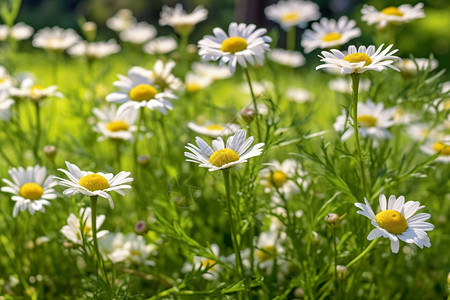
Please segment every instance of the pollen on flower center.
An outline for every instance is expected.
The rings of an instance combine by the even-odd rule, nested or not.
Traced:
[[[123,131],[124,131],[128,130],[129,126],[126,122],[119,120],[115,120],[117,121],[112,121],[108,123],[107,122],[106,129],[112,132]]]
[[[373,116],[369,115],[360,115],[362,116],[358,116],[357,119],[360,125],[365,128],[373,127],[377,125],[377,118]]]
[[[381,11],[383,14],[388,15],[402,16],[404,15],[398,8],[391,6],[386,8],[385,8],[382,10]]]
[[[339,32],[332,32],[327,34],[322,37],[322,41],[327,42],[333,41],[340,40],[342,36],[341,35]]]
[[[440,152],[440,155],[447,156],[449,156],[450,154],[450,145],[447,145],[441,142],[436,142],[435,144],[434,142],[433,148],[437,154],[437,152]]]
[[[363,53],[352,53],[354,54],[349,54],[342,59],[351,63],[356,63],[365,62],[364,66],[370,65],[372,62],[372,60],[367,54]]]
[[[257,254],[258,259],[262,262],[272,259],[276,254],[276,250],[275,246],[271,245],[269,245],[261,248],[261,250],[258,250],[256,254]]]
[[[210,157],[208,161],[213,165],[217,167],[221,167],[226,164],[240,160],[239,159],[239,155],[234,151],[230,149],[226,148],[214,152]]]
[[[234,36],[236,37],[230,37],[224,40],[221,44],[221,51],[226,52],[234,53],[247,49],[247,42],[245,38]]]
[[[216,124],[210,124],[212,125],[207,125],[206,128],[210,130],[224,130],[224,127],[220,125]]]
[[[144,101],[153,99],[156,94],[157,96],[158,92],[154,86],[147,84],[141,84],[132,88],[129,92],[129,96],[131,100],[141,102],[139,101]]]
[[[382,211],[376,215],[376,221],[379,226],[384,229],[393,234],[400,234],[404,232],[405,232],[408,227],[407,222],[405,218],[402,214],[397,211],[393,210],[386,210]]]
[[[31,87],[30,88],[30,93],[32,97],[39,97],[40,95],[40,91],[46,90],[45,89],[45,87],[40,85],[35,85]]]
[[[284,14],[281,18],[282,21],[287,22],[294,22],[300,19],[300,15],[298,13],[294,12],[291,12]]]
[[[269,183],[269,185],[279,188],[283,186],[283,184],[287,182],[289,178],[288,177],[284,172],[280,171],[274,171],[271,175]]]
[[[196,83],[189,83],[187,84],[186,85],[186,91],[191,93],[196,92],[202,90],[203,87],[200,84]]]
[[[43,195],[44,191],[42,187],[38,184],[33,182],[28,182],[30,183],[26,183],[21,186],[19,191],[19,195],[26,199],[33,200],[38,200]]]
[[[207,267],[211,267],[210,270],[214,269],[217,262],[211,259],[206,259],[202,260],[202,266],[206,268]]]
[[[89,174],[79,179],[78,183],[82,186],[90,191],[94,191],[107,189],[110,186],[106,178],[101,175],[97,174]]]

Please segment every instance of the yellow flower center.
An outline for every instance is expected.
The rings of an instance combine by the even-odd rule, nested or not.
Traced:
[[[332,32],[327,34],[322,37],[322,41],[326,42],[340,40],[342,36],[341,35],[339,32]]]
[[[372,60],[367,54],[363,53],[352,53],[354,54],[350,54],[344,57],[343,60],[353,63],[365,62],[364,66],[370,65],[372,62]]]
[[[278,188],[282,187],[288,180],[288,175],[281,171],[274,171],[271,175],[269,183],[269,185]]]
[[[449,156],[450,154],[450,145],[447,145],[441,142],[436,142],[435,144],[434,142],[433,148],[437,154],[437,152],[440,152],[440,155],[447,156]]]
[[[208,161],[213,165],[217,167],[221,167],[226,164],[240,160],[239,159],[239,155],[234,151],[230,149],[225,148],[214,152],[210,157]]]
[[[386,210],[382,211],[376,215],[376,221],[379,226],[384,229],[393,234],[400,234],[406,231],[407,227],[408,228],[406,219],[405,218],[402,214],[397,211],[393,210]]]
[[[187,83],[186,86],[186,91],[190,93],[196,92],[201,90],[203,89],[202,85],[201,85],[197,83]]]
[[[126,122],[119,120],[115,120],[117,121],[112,121],[110,122],[106,125],[106,129],[112,132],[123,131],[124,131],[128,130],[129,126]]]
[[[446,110],[450,109],[450,97],[449,99],[445,99],[443,102],[444,106],[444,110]]]
[[[91,191],[103,190],[109,188],[109,184],[106,178],[101,175],[97,174],[89,174],[79,179],[78,183],[83,187]]]
[[[357,119],[360,125],[365,128],[372,127],[376,126],[377,122],[377,118],[370,115],[360,115],[362,116],[358,116]]]
[[[46,89],[44,88],[46,87],[39,85],[35,85],[31,87],[30,86],[30,91],[31,97],[36,98],[36,97],[40,97],[42,96],[40,92]]]
[[[294,22],[299,20],[300,19],[300,15],[298,13],[294,12],[290,12],[285,14],[281,17],[281,21],[286,22]]]
[[[385,8],[382,10],[381,11],[383,14],[388,15],[403,16],[404,14],[395,7],[391,6],[386,8]]]
[[[212,270],[214,269],[217,262],[211,259],[205,259],[202,261],[202,265],[204,268],[208,267],[212,267],[208,269]]]
[[[221,43],[221,51],[226,52],[234,53],[247,49],[247,44],[248,46],[246,39],[245,39],[241,37],[230,37],[226,39]]]
[[[132,256],[141,256],[142,255],[141,251],[137,250],[131,250],[130,253]]]
[[[150,100],[154,98],[154,96],[158,94],[158,92],[156,88],[151,85],[147,84],[141,84],[132,88],[129,92],[129,96],[131,100],[139,102],[144,101]]]
[[[258,260],[262,262],[272,259],[276,256],[276,250],[275,246],[271,245],[267,245],[269,246],[265,246],[260,250],[258,250],[256,254],[257,254]]]
[[[30,183],[26,183],[20,187],[19,194],[21,196],[26,199],[32,200],[36,200],[40,199],[44,192],[43,188],[38,184],[33,182],[28,182]]]
[[[212,125],[208,125],[205,127],[209,130],[224,130],[224,127],[220,125],[216,124],[210,124]]]

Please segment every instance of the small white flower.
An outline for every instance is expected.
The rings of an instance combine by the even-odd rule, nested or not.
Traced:
[[[423,123],[413,123],[415,124],[410,124],[406,129],[407,132],[411,139],[415,141],[422,141],[430,134],[431,130],[431,124]]]
[[[188,128],[197,133],[213,137],[217,137],[221,136],[230,135],[236,132],[240,129],[240,126],[236,124],[232,123],[223,124],[207,123],[204,125],[200,125],[193,122],[189,122],[187,125]]]
[[[203,139],[196,137],[197,146],[190,143],[185,147],[191,152],[186,152],[184,153],[187,158],[186,161],[198,163],[200,167],[204,167],[209,169],[209,171],[214,171],[223,169],[227,169],[238,164],[246,162],[248,158],[260,155],[264,151],[260,148],[264,147],[264,143],[260,143],[250,147],[254,140],[253,136],[246,139],[246,130],[238,130],[235,135],[228,138],[226,145],[220,136],[216,140],[212,141],[212,149]]]
[[[431,71],[437,68],[438,66],[438,61],[434,59],[430,61],[430,59],[426,58],[415,58],[413,59],[403,59],[395,64],[400,70],[402,75],[406,77],[412,77],[417,75],[418,71],[422,71],[426,70]]]
[[[78,217],[71,213],[67,219],[67,225],[62,226],[61,232],[65,237],[73,243],[77,245],[83,245],[83,235],[90,243],[93,239],[92,224],[91,207],[81,208]],[[97,231],[103,224],[105,219],[105,215],[100,215],[96,217],[97,236],[98,240],[108,234],[108,230]],[[81,230],[83,224],[83,233]]]
[[[375,46],[372,45],[366,48],[365,46],[361,46],[357,49],[354,45],[349,46],[347,55],[340,51],[332,48],[331,52],[325,51],[321,52],[322,56],[319,56],[324,64],[317,66],[316,70],[324,68],[333,68],[340,69],[342,74],[362,73],[369,70],[380,71],[384,70],[388,67],[398,71],[400,70],[392,64],[400,59],[398,57],[393,55],[398,51],[397,49],[390,51],[393,45],[390,45],[382,51],[384,44],[382,44],[375,52]]]
[[[131,26],[136,23],[136,20],[132,13],[132,11],[128,9],[120,9],[116,14],[108,19],[107,18],[106,24],[109,28],[117,32],[121,32],[127,29]]]
[[[9,74],[5,67],[4,67],[0,65],[0,90],[7,90],[5,91],[9,93],[9,87],[10,89],[13,85],[13,81],[12,78]]]
[[[101,134],[98,140],[102,141],[108,138],[110,139],[129,140],[133,138],[132,134],[136,129],[135,123],[137,118],[137,110],[131,108],[127,109],[117,110],[116,105],[111,105],[102,109],[96,108],[93,109],[93,113],[98,117],[99,121],[93,129]]]
[[[278,264],[283,261],[280,257],[285,251],[284,247],[280,246],[286,237],[285,233],[278,231],[267,231],[261,233],[257,239],[255,257],[258,267],[264,270],[269,273],[272,271],[275,263],[275,258],[277,258],[277,262]],[[286,271],[284,270],[278,270],[281,271]]]
[[[202,62],[194,62],[191,67],[194,72],[199,75],[203,77],[207,77],[214,81],[229,78],[233,75],[232,74],[229,69],[225,66],[219,66],[215,64]]]
[[[12,39],[18,41],[27,39],[33,34],[34,30],[31,26],[29,26],[22,22],[20,22],[16,24],[10,29],[7,25],[0,25],[0,41],[2,41],[6,40],[7,36],[10,35]]]
[[[413,20],[426,17],[423,8],[423,3],[417,3],[414,7],[409,4],[404,4],[397,7],[390,6],[379,11],[374,7],[365,4],[361,10],[362,20],[367,22],[369,26],[370,25],[375,24],[380,28],[384,28],[388,25],[397,25],[409,22]]]
[[[11,113],[10,107],[14,104],[14,100],[10,99],[9,96],[8,90],[6,88],[4,89],[0,89],[0,119],[4,120],[5,121],[9,121]]]
[[[361,32],[359,28],[356,28],[356,21],[350,20],[345,16],[343,16],[337,22],[336,20],[323,18],[318,22],[312,24],[312,30],[306,30],[302,37],[301,45],[305,49],[305,53],[308,53],[317,48],[324,49],[334,48],[346,43],[352,39],[360,36]]]
[[[213,281],[218,279],[220,272],[222,269],[220,264],[216,261],[212,259],[204,257],[198,256],[194,256],[193,261],[193,266],[191,263],[187,262],[183,265],[182,272],[186,273],[192,270],[192,268],[197,269],[201,268],[203,269],[208,268],[208,272],[204,273],[202,276],[204,279]],[[210,247],[213,252],[214,256],[219,258],[220,252],[220,247],[216,244],[211,244]]]
[[[131,26],[121,32],[119,36],[122,41],[129,42],[133,44],[142,45],[152,39],[158,34],[154,26],[149,24],[145,22],[140,22],[131,25]]]
[[[168,25],[174,28],[175,32],[181,35],[186,35],[190,34],[193,30],[196,24],[207,19],[208,11],[201,6],[197,6],[192,13],[186,13],[181,4],[177,3],[175,7],[173,8],[167,6],[163,6],[160,15],[159,25],[163,26]]]
[[[372,225],[376,227],[369,234],[367,239],[372,240],[376,238],[383,237],[388,238],[391,242],[391,249],[393,253],[398,253],[400,244],[399,240],[412,244],[413,243],[422,248],[431,246],[430,240],[426,232],[432,230],[435,226],[425,221],[432,216],[426,213],[421,213],[414,215],[418,210],[425,208],[417,201],[409,201],[405,203],[405,197],[401,196],[397,198],[393,195],[390,196],[387,204],[386,195],[381,194],[379,198],[380,213],[375,214],[366,198],[364,203],[354,203],[360,209],[357,213],[367,217],[371,220]]]
[[[220,66],[227,64],[230,69],[231,73],[235,73],[237,63],[246,69],[247,63],[254,65],[256,63],[261,66],[264,61],[264,53],[269,51],[269,44],[272,38],[263,35],[268,31],[262,28],[256,30],[256,25],[252,24],[248,25],[241,23],[232,22],[229,26],[228,30],[228,34],[220,28],[213,28],[214,36],[206,36],[198,42],[199,54],[204,61],[213,61],[220,60]]]
[[[423,146],[419,147],[423,152],[429,155],[434,155],[439,153],[439,156],[434,160],[438,162],[450,163],[450,135],[440,134],[432,134]]]
[[[162,60],[157,60],[152,68],[148,74],[149,78],[157,85],[160,90],[168,90],[175,91],[179,90],[182,86],[182,82],[179,78],[175,77],[172,71],[176,64],[174,61],[170,60],[166,62]]]
[[[28,208],[29,214],[34,215],[35,211],[45,212],[45,206],[51,205],[50,204],[49,200],[55,199],[57,196],[53,188],[57,184],[54,180],[53,176],[47,176],[46,168],[38,165],[25,169],[22,167],[10,169],[8,172],[12,180],[4,179],[2,181],[8,185],[1,188],[1,191],[13,194],[15,195],[10,198],[17,203],[15,203],[12,216],[17,217],[19,210],[23,211]]]
[[[185,84],[185,89],[187,93],[193,93],[204,89],[212,84],[212,82],[213,82],[211,78],[202,76],[192,72],[188,72],[186,75]]]
[[[282,49],[281,48],[277,48],[268,53],[268,58],[271,60],[281,65],[287,66],[288,67],[295,68],[300,67],[304,65],[306,61],[305,58],[300,52]]]
[[[168,36],[163,36],[156,38],[148,42],[143,46],[143,50],[145,53],[152,54],[167,54],[177,49],[177,42],[172,37]]]
[[[337,79],[330,80],[328,84],[328,87],[332,90],[340,93],[351,94],[352,92],[352,82],[351,78],[335,78]],[[369,90],[371,85],[371,81],[369,79],[361,78],[360,77],[359,86],[359,92],[364,92]]]
[[[59,88],[55,85],[50,86],[46,87],[40,85],[36,85],[33,79],[27,76],[21,83],[19,88],[14,87],[10,88],[10,92],[11,96],[29,99],[35,102],[39,102],[48,97],[55,97],[62,98],[63,94],[57,90]]]
[[[125,236],[121,233],[108,233],[99,243],[99,249],[102,254],[108,258],[111,262],[116,263],[127,261],[136,264],[153,265],[152,261],[148,260],[149,256],[154,249],[154,245],[147,245],[143,237],[132,233]]]
[[[265,80],[261,80],[263,81],[253,81],[252,84],[253,94],[254,92],[255,97],[259,97],[271,92],[274,90],[274,85],[271,81]],[[248,94],[251,94],[250,88],[248,84],[244,82],[241,86],[243,91]]]
[[[80,36],[72,29],[65,29],[55,26],[54,27],[41,29],[34,35],[32,43],[33,47],[42,48],[46,50],[55,51],[57,52],[62,51],[70,47],[80,40]]]
[[[291,27],[295,26],[302,27],[302,28],[306,27],[307,22],[318,19],[320,17],[319,6],[315,3],[309,1],[295,0],[289,0],[285,1],[281,0],[274,4],[266,7],[264,11],[267,18],[279,24],[284,30],[288,31]]]
[[[72,56],[81,57],[85,57],[91,60],[106,57],[119,52],[121,48],[114,39],[110,39],[109,41],[105,42],[92,42],[90,43],[86,41],[82,41],[69,48],[67,52]]]
[[[108,199],[111,207],[114,208],[114,202],[108,192],[115,191],[124,197],[125,193],[122,189],[129,189],[132,187],[126,183],[132,182],[134,179],[130,177],[129,178],[130,172],[121,171],[116,175],[109,173],[95,173],[88,171],[81,171],[79,167],[66,161],[67,170],[62,169],[58,169],[66,174],[69,180],[57,177],[59,183],[57,184],[68,187],[63,193],[68,196],[72,196],[79,193],[88,196],[99,196]]]
[[[303,103],[311,101],[311,93],[307,90],[300,88],[290,87],[286,89],[286,98],[290,101],[292,101],[298,103]]]

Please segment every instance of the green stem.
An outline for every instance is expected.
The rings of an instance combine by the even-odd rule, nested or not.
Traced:
[[[141,127],[144,114],[144,111],[145,107],[140,107],[138,120],[137,125],[137,129],[135,133],[133,147],[133,153],[134,157],[133,157],[135,168],[135,173],[137,170],[137,166],[138,148],[138,139],[141,131]]]
[[[294,51],[295,50],[296,36],[296,28],[297,27],[293,26],[287,31],[287,49],[290,50]]]
[[[116,160],[118,171],[122,170],[121,169],[121,151],[120,147],[121,147],[122,140],[118,139],[113,140],[113,142],[115,143]]]
[[[379,238],[375,238],[362,253],[361,253],[348,264],[346,266],[347,269],[351,267],[351,266],[357,262],[367,254],[370,252],[370,251],[375,245],[378,239]]]
[[[41,133],[41,124],[40,111],[40,107],[39,102],[34,102],[35,106],[36,122],[36,131],[34,143],[33,148],[34,157],[35,157],[37,163],[40,164],[40,160],[38,152],[39,152],[39,145]]]
[[[255,118],[258,135],[259,140],[261,140],[261,132],[259,124],[259,116],[256,99],[253,89],[250,76],[248,69],[249,68],[244,68],[244,69],[249,87],[252,98],[252,100],[255,112]]]
[[[337,263],[337,251],[336,232],[336,228],[332,228],[333,247],[334,257],[334,277],[335,283],[336,295],[340,295],[338,293],[338,288],[339,284],[338,280],[337,269],[338,264]],[[338,296],[337,299],[339,299]]]
[[[359,83],[360,75],[355,73],[351,74],[352,84],[353,107],[352,112],[353,110],[353,123],[354,133],[356,141],[356,144],[361,175],[361,183],[363,190],[363,197],[367,197],[366,181],[365,176],[364,163],[359,136],[358,123],[358,112],[357,114],[358,96]]]

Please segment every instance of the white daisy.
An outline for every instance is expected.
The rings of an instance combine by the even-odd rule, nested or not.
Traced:
[[[5,67],[4,67],[0,65],[0,90],[6,90],[9,94],[9,88],[13,86],[13,82],[12,78],[9,74]]]
[[[120,233],[108,233],[103,239],[99,240],[99,250],[102,255],[107,258],[113,263],[117,263],[125,261],[129,256],[129,251],[123,248],[126,240],[125,234],[118,232]]]
[[[213,81],[212,80],[211,78],[202,76],[192,72],[188,72],[186,75],[185,82],[185,89],[187,93],[193,93],[202,90],[211,85]]]
[[[264,95],[265,94],[269,93],[270,94],[274,89],[274,84],[270,81],[266,80],[262,80],[260,81],[253,81],[252,84],[253,94],[254,92],[255,97],[259,97]],[[251,94],[251,92],[248,84],[244,83],[240,86],[244,92],[248,94]]]
[[[311,101],[311,93],[307,90],[300,88],[290,87],[286,89],[286,98],[290,101],[292,101],[298,103],[303,103]]]
[[[423,70],[431,71],[437,68],[438,66],[438,61],[434,59],[432,60],[431,60],[427,58],[415,58],[413,59],[403,59],[395,64],[400,70],[402,75],[406,77],[412,77],[417,75],[418,71],[425,71]]]
[[[67,53],[73,56],[80,57],[85,57],[89,60],[92,60],[101,58],[106,57],[119,52],[121,48],[114,39],[110,39],[109,41],[105,42],[92,42],[90,43],[86,41],[82,41],[76,44],[68,49]]]
[[[317,48],[324,49],[334,48],[346,43],[352,39],[360,36],[361,32],[359,28],[356,28],[356,21],[349,20],[345,15],[338,20],[322,18],[320,21],[312,24],[312,30],[306,29],[302,37],[301,45],[305,49],[305,53],[308,53]]]
[[[158,34],[154,26],[149,24],[145,22],[140,22],[131,25],[130,27],[122,31],[119,36],[121,40],[125,42],[129,42],[133,44],[142,45],[152,39]]]
[[[204,77],[207,77],[213,80],[219,80],[229,78],[233,75],[232,74],[229,69],[225,66],[219,66],[215,64],[202,62],[194,62],[191,67],[194,72]]]
[[[182,272],[186,273],[191,271],[193,269],[200,269],[200,268],[204,269],[208,268],[208,271],[202,275],[203,279],[214,281],[212,280],[217,280],[219,276],[222,269],[220,264],[216,261],[210,258],[203,257],[199,256],[194,256],[193,260],[193,264],[187,262],[183,265]],[[216,244],[211,244],[210,247],[215,257],[219,258],[220,252],[220,247]]]
[[[226,145],[220,136],[216,140],[212,141],[212,149],[203,139],[196,137],[197,146],[190,143],[185,147],[191,152],[186,152],[184,153],[187,158],[186,161],[198,163],[200,167],[204,167],[209,169],[209,171],[214,171],[223,169],[227,169],[235,165],[243,163],[247,161],[247,159],[261,154],[263,150],[261,149],[264,145],[264,143],[260,143],[250,147],[254,140],[253,136],[246,139],[246,130],[237,130],[235,135],[228,138]]]
[[[325,51],[320,52],[323,56],[319,56],[324,64],[317,66],[316,70],[324,68],[336,68],[341,70],[341,74],[345,74],[362,73],[368,70],[380,71],[384,70],[388,67],[398,71],[400,70],[392,64],[400,59],[398,57],[393,55],[398,51],[397,49],[390,51],[393,45],[390,45],[382,51],[384,44],[382,44],[375,52],[375,46],[372,45],[366,48],[365,46],[361,46],[357,49],[354,45],[349,46],[347,55],[336,49],[332,49],[331,52]]]
[[[14,100],[13,100],[9,98],[9,94],[7,89],[0,89],[0,119],[4,120],[5,121],[9,121],[11,113],[10,107],[14,104]]]
[[[177,65],[174,61],[170,60],[166,62],[162,60],[157,60],[152,68],[148,74],[149,78],[156,84],[161,91],[168,90],[174,91],[178,90],[182,87],[182,83],[180,79],[174,76],[172,72],[173,68]]]
[[[62,98],[63,94],[57,90],[59,88],[55,85],[50,86],[46,87],[40,85],[36,85],[34,81],[31,77],[26,77],[20,84],[20,88],[16,88],[14,87],[10,88],[10,95],[16,97],[29,99],[35,102],[39,102],[48,97],[55,97]]]
[[[357,119],[359,126],[359,133],[363,138],[370,137],[376,140],[383,139],[392,139],[392,134],[387,129],[396,123],[393,119],[396,109],[394,108],[384,109],[383,103],[373,103],[369,98],[366,103],[358,102],[357,112],[358,116]],[[353,126],[352,128],[353,121],[351,117],[346,115],[345,110],[342,115],[339,116],[333,126],[335,131],[343,133],[341,139],[346,140],[353,135],[354,131]]]
[[[162,36],[154,39],[148,42],[143,46],[143,50],[145,53],[152,54],[167,54],[177,49],[177,42],[172,37],[168,36]]]
[[[57,52],[63,51],[73,45],[80,40],[80,36],[72,29],[65,29],[55,26],[51,28],[47,27],[39,30],[33,37],[32,45],[35,47]]]
[[[435,226],[425,221],[432,216],[426,213],[421,213],[414,215],[418,210],[425,208],[417,201],[407,201],[405,204],[405,197],[401,196],[397,198],[393,195],[389,196],[388,204],[385,195],[381,194],[379,198],[380,212],[375,214],[366,198],[364,203],[355,203],[355,206],[362,210],[356,212],[366,217],[371,220],[372,225],[376,227],[369,234],[367,239],[370,240],[381,237],[389,238],[391,242],[391,249],[393,253],[398,253],[400,244],[399,239],[407,243],[413,243],[422,248],[431,246],[430,240],[427,235],[426,231],[432,230]]]
[[[328,83],[328,87],[332,90],[340,93],[351,94],[352,92],[352,82],[351,78],[335,78],[337,79],[330,80]],[[359,92],[364,92],[369,90],[371,85],[371,81],[368,79],[360,78],[359,83]]]
[[[301,52],[282,49],[281,48],[277,48],[268,53],[268,58],[271,60],[281,65],[293,68],[296,68],[304,65],[306,61],[304,56],[301,53]]]
[[[27,39],[33,34],[34,30],[31,26],[29,26],[22,22],[20,22],[16,24],[11,28],[10,28],[6,25],[0,25],[0,41],[2,41],[6,40],[8,35],[13,39],[18,41]]]
[[[257,237],[255,256],[256,263],[257,263],[259,268],[264,270],[268,273],[272,272],[275,262],[280,265],[284,261],[281,257],[285,251],[284,247],[281,245],[286,238],[286,234],[282,232],[276,231],[267,231],[262,233]],[[278,272],[286,273],[286,268],[281,268]]]
[[[240,129],[240,126],[236,124],[232,123],[223,124],[209,123],[209,122],[203,125],[200,125],[193,122],[189,122],[188,124],[187,122],[187,127],[193,131],[200,134],[209,136],[217,138],[217,137],[221,136],[230,135],[236,132]]]
[[[17,217],[19,210],[23,211],[28,208],[29,214],[34,215],[35,211],[45,212],[45,206],[51,205],[49,201],[58,197],[57,196],[53,188],[57,184],[54,180],[53,176],[47,176],[46,168],[38,165],[25,169],[22,167],[10,169],[8,172],[13,181],[3,178],[3,182],[9,186],[2,187],[0,191],[15,194],[10,198],[16,202],[13,209],[13,216]]]
[[[255,30],[257,26],[253,24],[247,25],[243,23],[239,24],[234,22],[229,25],[228,34],[220,28],[213,28],[214,36],[206,36],[198,42],[199,54],[204,61],[213,61],[220,60],[220,66],[227,64],[233,74],[238,63],[245,68],[247,67],[247,62],[254,66],[256,60],[257,65],[262,65],[264,61],[264,53],[269,51],[269,44],[272,38],[263,35],[268,31],[263,28]]]
[[[90,243],[93,239],[92,224],[91,207],[81,208],[78,217],[71,213],[67,219],[67,225],[62,226],[61,232],[66,238],[74,244],[79,245],[83,245],[83,235]],[[97,238],[101,238],[108,234],[108,230],[97,231],[101,227],[105,220],[105,215],[97,215],[96,220]],[[83,224],[83,232],[81,230]]]
[[[123,248],[128,252],[128,260],[135,264],[150,265],[155,264],[150,260],[147,259],[154,250],[155,250],[155,246],[151,244],[146,244],[144,237],[140,235],[136,235],[135,233],[129,233],[126,238]]]
[[[438,162],[450,163],[450,135],[438,134],[432,134],[430,137],[420,149],[425,153],[429,155],[434,155],[439,153],[439,156],[434,160]]]
[[[9,34],[9,27],[6,25],[0,25],[0,41],[6,41],[7,38]]]
[[[115,105],[111,105],[102,109],[96,108],[93,109],[93,113],[98,117],[99,121],[93,129],[101,134],[98,140],[102,141],[108,138],[112,139],[127,140],[131,140],[133,136],[133,132],[136,130],[136,126],[133,124],[136,122],[138,111],[131,108],[127,109],[117,110],[117,107]]]
[[[279,24],[284,30],[288,31],[291,27],[295,26],[302,27],[306,27],[307,22],[318,19],[320,17],[319,6],[315,3],[309,1],[295,0],[289,0],[285,1],[281,0],[276,3],[265,8],[264,12],[267,18]]]
[[[124,103],[119,110],[131,107],[138,109],[141,107],[146,107],[152,110],[157,109],[163,114],[167,114],[167,109],[172,110],[173,106],[169,100],[176,99],[176,96],[170,92],[158,91],[158,87],[153,80],[149,79],[151,73],[152,72],[139,67],[132,67],[128,72],[128,77],[119,74],[118,76],[120,80],[113,83],[115,86],[119,87],[120,91],[112,93],[106,96],[106,100],[109,102],[120,103]]]
[[[175,7],[173,8],[167,6],[163,6],[160,15],[159,25],[163,26],[167,25],[172,27],[178,34],[183,35],[189,35],[193,30],[196,24],[202,21],[206,20],[208,13],[207,9],[203,8],[202,6],[198,6],[189,14],[185,11],[180,3],[177,3]]]
[[[116,14],[108,19],[107,18],[106,24],[109,28],[117,32],[121,32],[127,29],[132,25],[136,23],[136,20],[131,10],[127,9],[120,9]]]
[[[133,181],[134,179],[129,177],[130,172],[121,171],[116,175],[109,173],[95,173],[88,171],[81,171],[77,166],[66,161],[66,165],[69,170],[58,169],[66,174],[69,180],[57,177],[59,181],[58,184],[69,188],[62,193],[68,196],[72,196],[79,193],[88,196],[99,196],[108,199],[111,207],[114,208],[114,202],[108,192],[115,191],[124,197],[125,193],[122,189],[130,189],[132,186],[125,184]]]
[[[369,26],[370,25],[375,24],[382,29],[388,25],[397,25],[409,22],[413,20],[426,17],[423,8],[423,3],[417,3],[414,7],[409,4],[404,4],[397,7],[390,6],[379,11],[374,7],[365,4],[361,10],[362,16],[362,20],[367,22]]]

